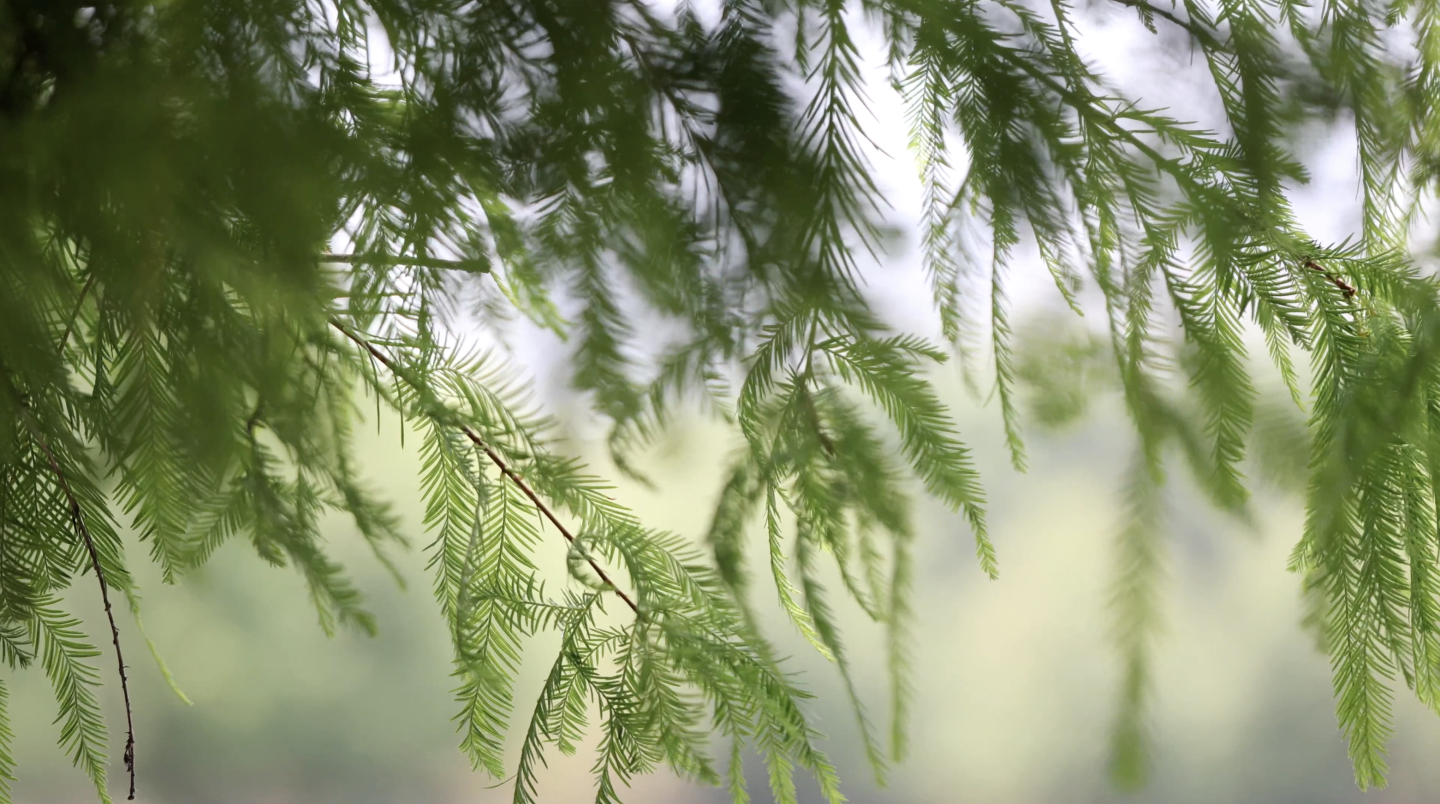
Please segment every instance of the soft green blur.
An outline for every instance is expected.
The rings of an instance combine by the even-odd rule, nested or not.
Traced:
[[[1298,580],[1283,568],[1302,521],[1297,499],[1261,494],[1255,528],[1223,520],[1181,490],[1173,494],[1168,632],[1157,653],[1156,776],[1147,791],[1128,799],[1111,791],[1104,778],[1105,742],[1116,671],[1104,638],[1109,536],[1119,517],[1113,494],[1131,442],[1123,421],[1102,417],[1062,436],[1031,435],[1031,472],[1021,477],[1008,468],[994,411],[968,406],[962,423],[985,473],[1002,579],[987,582],[974,565],[971,536],[960,521],[937,507],[922,508],[912,755],[879,791],[866,770],[838,679],[778,615],[769,627],[819,696],[815,709],[854,801],[1058,804],[1128,800],[1143,802],[1416,802],[1440,800],[1440,773],[1428,761],[1440,746],[1440,722],[1402,694],[1389,790],[1358,794],[1333,717],[1328,668],[1299,629]],[[479,802],[509,800],[509,787],[470,773],[451,728],[446,637],[426,573],[415,456],[389,421],[364,446],[372,478],[385,486],[413,531],[414,550],[396,559],[410,588],[400,591],[345,522],[331,524],[333,546],[367,591],[382,628],[376,640],[348,633],[326,640],[294,571],[267,568],[239,541],[221,551],[206,571],[173,588],[142,572],[147,628],[194,706],[187,707],[166,688],[131,620],[122,619],[135,699],[140,798],[152,802]],[[717,428],[682,426],[649,457],[662,492],[625,484],[618,493],[653,524],[697,535],[705,525],[727,442]],[[22,802],[90,802],[94,793],[55,747],[54,705],[38,671],[17,678],[13,698]],[[883,722],[886,696],[880,635],[853,605],[845,611],[849,644],[878,721]],[[544,799],[558,803],[589,799],[589,755],[554,757],[541,782]],[[628,800],[636,802],[724,802],[721,791],[691,787],[663,774],[641,780]],[[121,725],[108,650],[97,665],[106,679],[112,739]],[[95,627],[98,596],[83,582],[69,604]],[[548,573],[563,574],[561,539],[552,529]],[[521,716],[540,682],[533,672],[517,697]],[[758,765],[750,775],[756,802],[769,801]],[[773,599],[767,575],[756,575],[758,597]]]

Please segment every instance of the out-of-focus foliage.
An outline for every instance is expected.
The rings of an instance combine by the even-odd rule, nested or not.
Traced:
[[[60,602],[82,573],[104,589],[122,689],[126,674],[113,607],[140,608],[119,526],[129,524],[170,582],[234,539],[247,539],[262,559],[303,573],[324,629],[375,624],[318,534],[323,513],[345,511],[380,556],[407,541],[354,458],[351,435],[362,403],[398,411],[420,448],[435,591],[453,637],[461,745],[479,770],[514,779],[515,801],[532,801],[547,750],[574,751],[587,723],[599,722],[598,801],[615,801],[627,779],[663,765],[746,797],[739,759],[747,748],[763,757],[777,801],[795,801],[794,769],[808,770],[831,802],[842,798],[795,685],[755,626],[748,604],[753,564],[765,566],[792,622],[843,674],[876,772],[905,753],[912,530],[908,494],[923,490],[965,518],[983,571],[996,574],[978,474],[949,414],[925,374],[947,351],[882,323],[865,295],[858,256],[888,244],[868,150],[860,25],[879,30],[910,121],[923,184],[925,265],[944,337],[964,352],[984,334],[1013,464],[1024,466],[1018,382],[1054,378],[1012,354],[1005,277],[1027,237],[1073,307],[1087,288],[1103,299],[1104,344],[1137,435],[1114,606],[1126,671],[1114,766],[1122,783],[1144,776],[1143,711],[1163,549],[1160,492],[1174,451],[1220,508],[1242,514],[1249,500],[1241,465],[1260,422],[1244,333],[1253,329],[1309,419],[1308,521],[1292,563],[1314,595],[1314,621],[1333,660],[1338,714],[1361,786],[1383,783],[1394,679],[1440,709],[1440,582],[1436,575],[1440,397],[1436,287],[1411,257],[1409,235],[1440,164],[1440,43],[1435,2],[1181,2],[1174,10],[1126,0],[1149,26],[1179,29],[1208,65],[1228,126],[1210,133],[1118,95],[1077,54],[1071,8],[992,0],[725,0],[717,9],[614,0],[10,3],[0,6],[0,653],[12,668],[38,665],[54,686],[63,746],[106,798],[106,731],[95,696],[101,658]],[[454,324],[472,313],[498,333],[517,314],[569,338],[573,382],[610,424],[617,465],[662,432],[679,400],[700,397],[740,432],[704,553],[640,522],[591,473],[550,446],[550,426],[517,389],[502,358],[457,343]],[[1356,243],[1317,244],[1290,211],[1287,189],[1306,176],[1288,147],[1291,126],[1318,117],[1350,120],[1358,135],[1365,230]],[[822,562],[833,562],[847,594],[890,631],[889,728],[873,727],[821,582]],[[539,632],[558,632],[558,650],[537,702],[514,700],[520,652]],[[533,573],[537,550],[567,549],[573,584],[548,595]],[[1055,423],[1078,411],[1080,397],[1053,395],[1040,409]],[[747,557],[741,535],[763,521],[769,554]],[[1055,359],[1089,377],[1095,344]],[[502,749],[512,727],[525,736],[514,763]],[[1300,391],[1297,351],[1309,360],[1310,392]],[[675,324],[663,338],[639,314]]]
[[[1046,317],[1019,333],[1015,377],[1026,392],[1029,416],[1037,426],[1047,429],[1060,430],[1076,425],[1090,412],[1097,396],[1103,392],[1117,390],[1118,382],[1104,340],[1077,327],[1065,328],[1054,319]]]

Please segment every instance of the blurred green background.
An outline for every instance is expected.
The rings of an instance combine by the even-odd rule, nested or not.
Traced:
[[[1031,469],[1025,476],[1008,469],[996,411],[961,402],[962,427],[985,474],[1002,579],[987,582],[974,565],[971,534],[957,518],[926,504],[920,517],[913,752],[882,791],[868,774],[838,679],[777,614],[768,626],[820,697],[813,707],[854,802],[984,802],[988,804],[1083,804],[1089,802],[1428,802],[1440,800],[1440,720],[1400,693],[1389,790],[1358,793],[1333,719],[1328,666],[1299,628],[1298,579],[1283,568],[1303,520],[1298,499],[1262,490],[1254,528],[1223,519],[1181,488],[1172,489],[1167,634],[1157,647],[1154,781],[1138,796],[1119,796],[1105,782],[1105,745],[1118,668],[1105,642],[1109,541],[1120,516],[1114,497],[1132,445],[1127,423],[1105,411],[1061,436],[1030,433]],[[388,421],[363,444],[372,478],[386,489],[413,533],[414,550],[398,559],[410,588],[401,591],[346,524],[336,520],[327,532],[379,616],[381,635],[324,637],[295,572],[265,567],[241,541],[229,544],[205,571],[172,588],[146,567],[141,573],[147,628],[194,705],[187,707],[167,690],[128,618],[123,618],[134,693],[141,800],[153,802],[481,802],[509,800],[509,787],[470,772],[452,729],[448,647],[425,565],[414,441],[402,449],[400,428]],[[651,523],[699,536],[706,523],[723,455],[732,445],[714,425],[681,426],[648,457],[662,491],[624,484],[618,493]],[[38,671],[16,677],[12,694],[22,802],[89,802],[95,794],[55,746],[54,704]],[[852,658],[882,723],[886,697],[880,634],[854,607],[844,610]],[[542,778],[542,797],[553,802],[589,800],[589,755],[554,757]],[[722,802],[723,792],[695,787],[663,775],[640,780],[627,800],[639,802]],[[97,595],[83,579],[68,602],[99,640]],[[113,740],[121,721],[108,650],[100,659]],[[559,577],[564,561],[558,533],[552,532],[548,570]],[[541,679],[532,672],[516,696],[523,715]],[[750,771],[755,802],[769,801],[758,762]],[[584,455],[601,456],[599,444],[575,434],[570,446]],[[538,669],[551,645],[541,638],[532,656]],[[759,577],[760,598],[774,598],[767,578]]]

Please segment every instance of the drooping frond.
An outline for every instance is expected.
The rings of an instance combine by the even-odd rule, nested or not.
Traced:
[[[9,804],[13,801],[11,793],[11,785],[15,781],[14,736],[9,717],[9,689],[0,681],[0,803]]]
[[[1161,529],[1163,525],[1161,487],[1142,455],[1130,472],[1125,493],[1128,510],[1117,539],[1111,584],[1113,632],[1122,663],[1119,706],[1111,732],[1111,771],[1118,784],[1130,789],[1140,786],[1147,777],[1149,765],[1146,716],[1146,704],[1153,687],[1151,651],[1160,620],[1158,598],[1165,567]]]
[[[101,654],[89,644],[81,632],[77,621],[47,603],[37,606],[30,623],[31,641],[36,645],[41,664],[53,688],[60,711],[56,721],[60,726],[60,743],[69,753],[73,762],[89,776],[102,800],[108,804],[110,799],[106,785],[107,763],[105,752],[107,734],[95,690],[99,683],[98,674],[87,661]]]

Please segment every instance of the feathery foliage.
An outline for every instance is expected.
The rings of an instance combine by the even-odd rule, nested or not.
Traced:
[[[618,801],[628,779],[664,766],[748,801],[741,761],[751,751],[765,764],[775,801],[796,801],[795,771],[811,773],[828,801],[843,800],[798,686],[757,624],[756,595],[772,587],[793,624],[841,673],[877,775],[905,755],[915,494],[948,505],[989,577],[998,572],[978,469],[930,374],[953,353],[972,384],[990,372],[1013,465],[1025,466],[1021,411],[1028,386],[1042,425],[1073,420],[1096,384],[1117,387],[1138,439],[1117,554],[1115,637],[1125,665],[1113,760],[1119,782],[1145,777],[1144,711],[1164,552],[1163,477],[1177,456],[1220,509],[1246,514],[1248,450],[1281,442],[1257,390],[1256,341],[1308,418],[1307,523],[1292,557],[1334,672],[1337,713],[1361,787],[1383,784],[1395,678],[1440,712],[1440,301],[1421,222],[1440,175],[1440,5],[1434,0],[1327,0],[1316,9],[1292,0],[1114,0],[1159,36],[1183,38],[1203,61],[1223,119],[1209,130],[1122,94],[1083,58],[1081,14],[1061,0],[724,0],[708,5],[582,0],[77,3],[13,0],[0,6],[0,586],[0,658],[15,671],[36,663],[54,686],[61,744],[107,799],[107,734],[97,698],[101,656],[62,601],[87,572],[102,592],[127,710],[125,760],[135,792],[131,705],[112,591],[140,613],[129,555],[141,545],[170,584],[235,538],[305,578],[322,629],[377,627],[320,536],[321,516],[344,512],[381,561],[411,541],[352,455],[353,428],[374,408],[417,436],[434,593],[452,636],[459,743],[478,770],[513,781],[516,802],[536,801],[547,750],[574,753],[595,728],[597,802]],[[606,423],[620,471],[694,401],[738,431],[704,547],[639,523],[601,478],[564,453],[504,354],[465,346],[467,330],[504,345],[520,318],[567,338],[572,382]],[[918,235],[942,346],[882,319],[866,286],[893,243],[872,145],[874,92],[900,94],[923,193]],[[1364,224],[1351,242],[1317,243],[1290,203],[1306,172],[1294,141],[1301,126],[1328,119],[1355,129]],[[1072,309],[1100,313],[1094,337],[1042,355],[1015,348],[1007,288],[1030,245]],[[888,633],[889,700],[868,701],[853,678],[826,577]],[[536,702],[515,699],[517,675],[537,636],[554,632],[559,646]],[[553,595],[538,578],[542,555],[564,550],[571,578]],[[13,762],[0,685],[0,802],[7,802]],[[762,527],[772,581],[755,584],[749,534]],[[890,88],[867,79],[872,33],[894,79]]]

